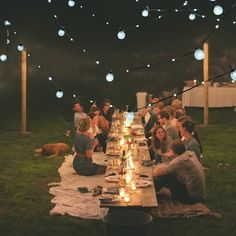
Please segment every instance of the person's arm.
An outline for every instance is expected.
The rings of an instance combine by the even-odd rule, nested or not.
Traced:
[[[166,168],[166,164],[160,164],[162,165],[158,165],[153,168],[153,176],[161,176],[166,174],[167,173]]]

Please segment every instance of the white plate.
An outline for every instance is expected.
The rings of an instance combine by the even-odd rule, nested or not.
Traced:
[[[139,188],[143,188],[151,186],[151,182],[147,180],[140,180],[140,179],[136,181],[136,187]]]
[[[104,179],[106,179],[106,181],[111,182],[119,182],[119,176],[115,175],[116,176],[108,176]]]

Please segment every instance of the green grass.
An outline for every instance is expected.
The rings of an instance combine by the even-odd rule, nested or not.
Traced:
[[[72,137],[66,137],[64,132],[68,129],[73,129],[73,123],[71,119],[61,114],[55,115],[50,114],[33,114],[29,116],[28,125],[28,130],[33,133],[29,136],[23,136],[19,135],[20,125],[20,120],[18,116],[9,114],[0,117],[0,123],[0,235],[6,236],[35,235],[62,235],[99,236],[103,235],[103,223],[99,220],[87,220],[66,216],[50,216],[49,211],[54,207],[50,202],[53,196],[48,193],[49,189],[48,183],[60,180],[57,170],[63,161],[63,155],[58,158],[48,159],[33,156],[33,149],[41,146],[42,144],[50,142],[66,142],[71,146],[73,141]],[[186,220],[187,219],[162,220],[155,218],[152,229],[152,236],[156,235],[176,235],[207,236],[212,235],[216,236],[231,235],[236,235],[235,219],[236,211],[236,190],[235,186],[236,174],[235,170],[236,164],[235,154],[236,154],[235,142],[236,134],[236,113],[231,109],[211,109],[209,115],[209,127],[203,127],[199,126],[198,129],[204,148],[204,165],[209,168],[206,170],[207,190],[207,199],[206,203],[211,210],[221,213],[222,218],[208,217],[199,217]],[[197,124],[203,123],[202,117],[203,113],[202,109],[188,109],[187,112],[193,117]],[[219,162],[230,163],[231,169],[223,170],[219,170],[217,166]]]

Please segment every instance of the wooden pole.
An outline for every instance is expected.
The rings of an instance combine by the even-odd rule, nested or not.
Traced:
[[[26,91],[27,87],[27,55],[25,50],[24,49],[21,53],[21,133],[22,135],[26,135],[28,134],[26,125],[27,121],[27,110],[26,101],[27,95]]]
[[[204,85],[204,126],[207,126],[209,121],[209,85],[208,81],[209,77],[209,50],[208,43],[206,42],[204,42],[203,49],[204,50],[204,54],[203,69]]]

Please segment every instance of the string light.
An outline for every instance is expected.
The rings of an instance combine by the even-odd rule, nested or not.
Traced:
[[[71,0],[68,1],[68,6],[71,7],[73,7],[75,5],[75,1]]]
[[[23,51],[24,50],[24,46],[21,44],[20,43],[17,47],[18,51]]]
[[[213,9],[213,13],[218,16],[222,14],[223,13],[223,9],[220,5],[216,5]]]
[[[62,90],[58,90],[56,93],[56,97],[58,98],[62,98],[64,95],[63,91]]]
[[[233,81],[236,81],[236,70],[235,69],[231,71],[230,75]]]
[[[113,71],[109,72],[106,76],[106,81],[111,82],[114,80],[114,76],[112,72]]]
[[[216,79],[226,75],[230,73],[230,75],[233,81],[236,81],[236,69],[232,69],[230,65],[231,70],[214,77],[207,80],[203,81],[200,83],[196,84],[191,87],[176,93],[175,93],[172,95],[165,97],[164,98],[152,103],[152,105],[158,103],[177,97],[179,95],[189,91],[195,88],[205,84],[207,82],[209,82]],[[140,108],[139,109],[139,110],[143,109],[146,107],[142,107]],[[233,73],[233,78],[232,76]]]
[[[7,20],[5,20],[4,23],[5,26],[10,26],[11,24],[11,22]]]
[[[198,48],[196,48],[194,52],[194,56],[196,60],[203,60],[204,58],[204,51],[202,49]]]
[[[7,55],[5,54],[3,54],[0,56],[0,60],[3,62],[5,62],[7,59]]]
[[[117,37],[121,40],[123,40],[126,36],[125,32],[124,31],[120,31],[117,33]]]
[[[62,37],[65,35],[65,30],[62,28],[58,30],[58,34],[61,38]]]

